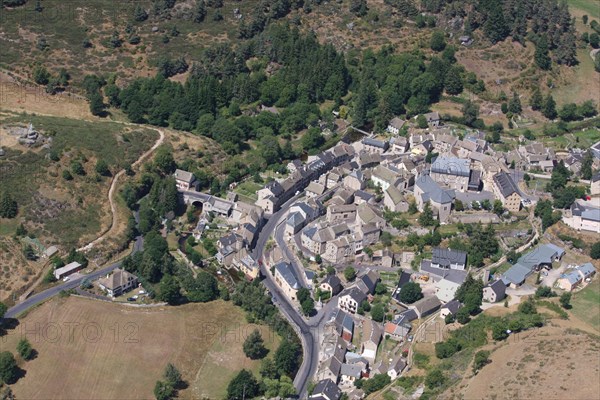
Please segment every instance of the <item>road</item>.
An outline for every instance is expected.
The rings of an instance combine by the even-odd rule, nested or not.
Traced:
[[[337,302],[332,298],[317,314],[306,320],[296,308],[280,290],[266,266],[264,262],[261,262],[261,274],[265,277],[263,283],[272,296],[274,303],[280,310],[298,334],[303,345],[303,360],[294,381],[294,385],[300,398],[305,398],[308,383],[315,374],[318,366],[320,335],[326,322]],[[267,242],[276,229],[280,220],[288,211],[291,206],[301,195],[296,195],[285,203],[280,210],[273,214],[262,228],[252,255],[258,260],[262,260]],[[281,246],[285,255],[291,251],[281,236]],[[302,271],[295,261],[295,256],[289,259],[296,271]]]
[[[4,318],[15,318],[22,313],[32,307],[49,299],[64,290],[68,290],[76,288],[86,279],[90,280],[94,280],[104,275],[121,266],[122,261],[118,261],[108,266],[102,268],[91,273],[55,286],[32,296],[20,303],[15,305],[6,312]],[[141,236],[136,237],[132,251],[132,254],[143,250],[143,237]],[[137,221],[140,219],[137,210],[134,215]]]

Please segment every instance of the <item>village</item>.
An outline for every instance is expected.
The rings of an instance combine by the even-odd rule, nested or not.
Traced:
[[[353,143],[341,142],[329,150],[288,163],[288,176],[272,180],[259,190],[254,204],[241,200],[233,190],[223,199],[197,191],[193,174],[178,169],[175,174],[178,189],[185,204],[202,208],[202,214],[193,232],[194,239],[201,241],[216,217],[225,234],[216,240],[216,253],[213,261],[226,270],[236,270],[251,281],[266,273],[296,310],[308,320],[325,314],[318,337],[319,359],[312,399],[338,400],[343,392],[351,398],[363,398],[362,382],[378,374],[387,374],[392,380],[402,375],[409,363],[410,347],[418,328],[432,321],[452,321],[463,306],[454,296],[470,274],[483,282],[483,308],[506,305],[544,285],[563,291],[572,291],[585,286],[597,271],[591,263],[573,265],[562,261],[567,250],[558,245],[546,242],[533,218],[533,209],[542,190],[529,190],[528,179],[549,179],[553,168],[561,163],[576,175],[581,167],[583,152],[577,149],[559,154],[539,143],[529,143],[522,137],[514,151],[495,152],[483,133],[449,125],[441,125],[438,113],[425,114],[428,128],[419,128],[415,121],[392,120],[384,135],[370,135]],[[449,228],[479,223],[499,227],[502,252],[518,254],[516,260],[492,259],[483,267],[483,260],[473,264],[464,249],[451,249],[443,244],[459,231]],[[576,230],[600,233],[600,205],[597,197],[588,197],[576,200],[563,215],[563,223]],[[405,242],[390,239],[411,236],[429,236],[428,250],[406,251]],[[258,234],[272,215],[278,217],[267,243],[257,244]],[[600,177],[598,173],[588,183],[591,196],[600,195]],[[595,166],[600,165],[600,142],[592,147]],[[264,251],[259,258],[254,248],[264,246]],[[311,293],[309,305],[305,305],[306,293]],[[446,233],[431,240],[440,229]]]

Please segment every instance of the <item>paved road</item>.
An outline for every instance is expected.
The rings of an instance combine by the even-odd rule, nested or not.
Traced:
[[[118,261],[108,266],[102,268],[91,273],[50,288],[40,293],[34,295],[9,309],[3,318],[15,318],[20,314],[32,307],[49,299],[62,291],[77,288],[85,279],[94,280],[104,275],[121,266],[122,261]],[[143,250],[143,236],[138,236],[135,240],[132,252],[132,254]],[[140,215],[136,212],[134,215],[137,222]]]

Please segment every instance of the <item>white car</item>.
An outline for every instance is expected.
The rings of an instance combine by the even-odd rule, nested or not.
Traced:
[[[66,276],[68,277],[64,277],[63,280],[63,282],[66,282],[70,280],[70,277]]]

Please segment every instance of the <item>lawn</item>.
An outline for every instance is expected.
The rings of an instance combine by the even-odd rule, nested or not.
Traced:
[[[570,8],[574,8],[578,9],[587,14],[591,17],[596,18],[600,18],[600,0],[567,0],[568,4],[569,4]]]
[[[243,368],[257,372],[260,362],[247,359],[241,350],[244,339],[256,326],[245,322],[243,311],[228,302],[218,301],[205,304],[191,304],[175,307],[155,307],[142,309],[79,298],[72,297],[64,299],[55,299],[30,312],[16,328],[3,337],[2,350],[15,351],[16,344],[23,333],[38,352],[37,358],[21,365],[27,374],[11,387],[16,397],[25,399],[81,399],[86,398],[109,399],[152,399],[155,381],[160,379],[166,363],[172,362],[181,372],[188,387],[180,392],[179,398],[224,398],[229,378]],[[279,344],[279,338],[265,326],[259,326],[267,347],[272,350]]]
[[[262,189],[263,185],[262,185],[250,180],[248,180],[243,182],[236,186],[235,192],[244,197],[251,200],[253,202],[257,200],[257,191]]]
[[[573,295],[572,302],[573,307],[571,311],[577,317],[589,324],[596,329],[600,331],[600,281],[597,277],[586,287]]]

